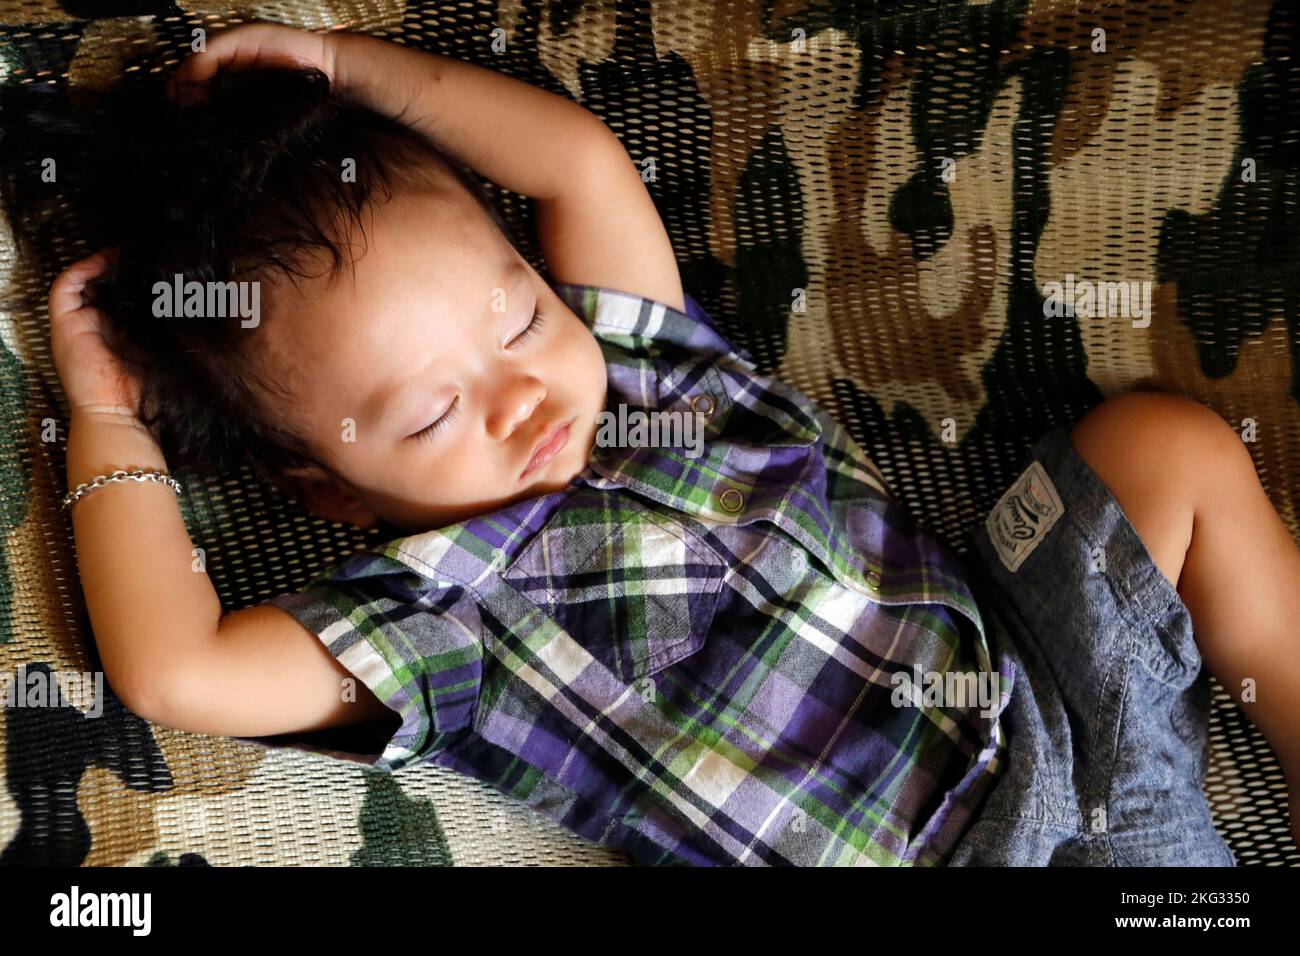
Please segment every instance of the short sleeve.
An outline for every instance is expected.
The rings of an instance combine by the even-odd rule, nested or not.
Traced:
[[[457,584],[432,582],[395,560],[379,554],[365,553],[309,582],[302,591],[273,598],[267,602],[289,613],[322,642],[334,657],[397,716],[386,721],[289,735],[234,738],[269,747],[286,747],[340,758],[389,772],[436,756],[473,726],[482,682],[483,656],[480,610],[474,593]]]

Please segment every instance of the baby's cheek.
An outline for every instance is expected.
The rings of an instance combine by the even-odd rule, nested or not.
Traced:
[[[599,406],[603,406],[603,398],[607,383],[607,371],[603,353],[597,340],[587,331],[586,354],[587,384],[595,401]]]

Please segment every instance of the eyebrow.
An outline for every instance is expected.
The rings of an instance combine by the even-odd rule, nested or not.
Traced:
[[[438,361],[437,356],[409,379],[387,391],[372,397],[363,408],[364,420],[382,423],[397,410],[401,408],[410,392],[425,380],[426,375]],[[528,270],[519,259],[512,257],[505,266],[506,279],[502,288],[509,289],[515,288],[528,278]]]

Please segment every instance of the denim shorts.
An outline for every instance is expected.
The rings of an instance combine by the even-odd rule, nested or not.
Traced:
[[[965,558],[995,659],[1015,673],[1010,700],[1003,716],[1008,746],[1006,766],[953,850],[948,865],[1004,865],[1233,866],[1235,858],[1213,824],[1203,785],[1208,757],[1209,679],[1195,642],[1189,613],[1179,594],[1157,566],[1111,492],[1072,447],[1067,428],[1057,427],[1036,442],[1018,479],[968,537]]]

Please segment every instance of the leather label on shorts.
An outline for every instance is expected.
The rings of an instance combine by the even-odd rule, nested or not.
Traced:
[[[1028,466],[1017,480],[1004,494],[985,520],[987,533],[1001,561],[1013,574],[1038,545],[1064,512],[1063,504],[1053,484],[1041,464],[1036,459]]]

